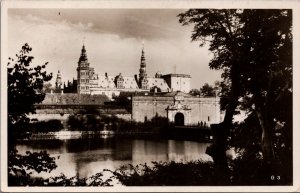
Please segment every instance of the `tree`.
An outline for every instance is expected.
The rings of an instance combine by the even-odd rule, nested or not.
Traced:
[[[34,57],[28,55],[32,49],[27,43],[22,48],[19,55],[16,55],[17,61],[13,64],[10,63],[15,61],[13,58],[9,58],[8,67],[8,123],[9,133],[13,132],[16,135],[16,131],[13,129],[19,128],[24,124],[28,123],[28,119],[27,115],[30,113],[35,113],[35,109],[34,104],[42,102],[45,96],[43,89],[44,82],[51,80],[53,74],[47,74],[45,70],[47,63],[40,66],[31,67],[30,65]]]
[[[46,93],[50,93],[52,92],[50,91],[55,89],[53,88],[51,83],[45,83],[43,87],[43,92]]]
[[[216,91],[215,91],[214,87],[211,86],[207,83],[206,83],[200,88],[200,92],[201,96],[204,96],[211,97],[216,95]]]
[[[212,129],[216,136],[215,144],[212,149],[212,155],[216,164],[225,171],[227,167],[225,152],[228,134],[230,129],[232,129],[232,120],[238,105],[247,110],[256,114],[262,131],[261,144],[264,159],[266,163],[270,163],[274,158],[272,136],[274,123],[273,119],[290,122],[290,120],[284,120],[282,113],[288,111],[282,102],[279,108],[273,106],[277,103],[285,96],[291,95],[292,69],[292,51],[291,20],[292,14],[290,10],[242,10],[238,9],[222,10],[207,9],[203,10],[196,9],[192,9],[180,14],[179,15],[179,22],[185,25],[194,24],[194,29],[191,37],[193,41],[200,41],[200,47],[209,42],[209,50],[213,53],[214,57],[209,64],[210,68],[219,70],[223,70],[222,76],[223,80],[221,84],[221,105],[225,110],[225,116],[223,122],[217,125],[212,125]]]
[[[194,96],[198,96],[197,95],[199,96],[200,94],[200,90],[196,89],[191,89],[191,91],[189,93]]]
[[[46,152],[32,153],[26,151],[26,155],[18,155],[15,145],[15,140],[23,131],[24,127],[29,121],[28,114],[35,112],[34,104],[42,102],[45,96],[43,89],[44,82],[48,81],[52,78],[52,74],[47,74],[45,70],[47,63],[41,66],[30,67],[33,57],[28,55],[32,49],[28,44],[25,44],[19,54],[16,54],[17,60],[14,64],[14,58],[9,58],[8,67],[8,141],[8,185],[27,185],[30,181],[30,177],[31,171],[27,170],[34,170],[39,173],[43,171],[48,172],[52,171],[56,166],[53,158]]]
[[[287,111],[288,107],[291,110],[289,103],[292,101],[292,36],[291,32],[292,20],[292,15],[291,11],[285,10],[274,10],[270,12],[264,11],[255,11],[245,10],[244,12],[247,17],[242,18],[242,21],[245,21],[245,32],[247,32],[248,42],[251,46],[251,50],[248,56],[249,65],[243,65],[241,70],[244,74],[241,80],[242,84],[246,88],[243,94],[243,107],[249,111],[256,114],[262,130],[262,150],[265,162],[271,162],[275,157],[273,146],[273,138],[274,128],[277,121],[288,123],[291,127],[291,120],[285,115],[291,115],[292,111]],[[285,101],[282,101],[283,98],[289,99]],[[248,16],[251,20],[247,18]]]

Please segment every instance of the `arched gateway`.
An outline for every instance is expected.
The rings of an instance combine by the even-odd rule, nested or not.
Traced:
[[[179,113],[176,113],[174,120],[175,118],[175,125],[178,126],[184,126],[184,115],[182,113],[178,112]]]

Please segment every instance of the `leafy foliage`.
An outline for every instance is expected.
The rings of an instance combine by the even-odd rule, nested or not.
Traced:
[[[34,57],[28,55],[32,49],[27,43],[22,48],[19,54],[16,54],[17,60],[15,63],[13,58],[9,58],[8,66],[7,70],[8,74],[8,137],[8,185],[14,185],[18,184],[27,185],[33,171],[39,172],[49,172],[56,168],[54,158],[50,157],[48,153],[44,151],[31,153],[26,151],[26,155],[22,155],[18,154],[15,145],[16,138],[25,133],[29,122],[27,115],[30,113],[35,113],[35,109],[34,104],[42,102],[44,98],[45,94],[43,91],[44,82],[51,80],[53,74],[48,74],[45,70],[47,63],[33,67],[31,65],[32,61]],[[12,61],[15,64],[11,64]]]
[[[87,178],[80,178],[77,176],[76,176],[69,178],[62,174],[56,177],[52,177],[48,179],[44,180],[44,184],[42,185],[53,186],[111,186],[111,179],[104,180],[102,179],[103,175],[104,174],[100,172]]]
[[[196,89],[190,89],[192,90],[188,93],[194,96],[200,96],[200,90]]]
[[[115,170],[106,170],[86,178],[79,178],[78,176],[68,177],[63,174],[45,179],[39,178],[25,177],[21,175],[17,176],[8,176],[11,178],[14,186],[93,186],[113,186],[113,183],[119,182],[126,186],[196,186],[219,185],[291,185],[291,179],[284,172],[284,166],[281,170],[270,172],[264,167],[261,155],[254,159],[250,157],[241,156],[236,159],[229,162],[230,174],[230,182],[220,181],[219,177],[216,172],[216,168],[212,162],[192,161],[186,163],[170,162],[153,162],[149,164],[145,163],[134,166],[130,164],[122,166]],[[112,175],[105,179],[103,173],[108,172]],[[272,180],[272,176],[276,177],[280,176],[281,180]]]
[[[55,119],[51,119],[46,121],[41,121],[30,123],[26,129],[26,131],[28,131],[34,133],[43,133],[59,131],[63,129],[63,125],[60,120]]]
[[[200,92],[201,96],[211,97],[216,95],[216,92],[214,88],[207,83],[206,83],[200,88]]]
[[[32,67],[30,65],[34,57],[26,55],[33,49],[26,43],[22,48],[19,55],[17,53],[17,61],[13,64],[9,63],[15,60],[9,57],[8,68],[8,120],[10,124],[16,124],[25,120],[28,113],[34,113],[35,111],[34,104],[39,103],[43,101],[45,95],[42,91],[44,81],[48,81],[52,79],[52,74],[47,74],[45,70],[47,63],[40,66]]]
[[[214,57],[209,64],[210,68],[223,71],[222,76],[223,80],[221,84],[221,107],[226,110],[223,123],[215,127],[217,132],[223,131],[218,136],[219,152],[224,152],[229,131],[232,127],[232,120],[237,108],[243,109],[248,111],[257,117],[258,125],[257,129],[262,130],[261,144],[264,159],[269,163],[274,157],[273,140],[275,126],[279,123],[289,124],[288,129],[291,133],[292,93],[292,11],[283,9],[264,10],[262,9],[218,9],[191,9],[183,13],[179,14],[179,20],[183,25],[194,24],[194,29],[191,36],[192,41],[200,41],[200,46],[209,43],[209,50],[213,53]],[[222,163],[226,163],[223,159]]]
[[[40,178],[39,177],[35,178],[28,176],[27,177],[20,175],[22,176],[9,176],[11,185],[14,186],[111,186],[112,179],[109,178],[105,180],[101,179],[103,178],[103,173],[100,172],[87,178],[79,178],[78,176],[74,176],[69,178],[63,174],[60,174],[59,176],[47,178],[46,179]]]
[[[114,131],[119,134],[127,134],[156,132],[161,129],[165,129],[170,125],[167,118],[158,116],[158,115],[147,121],[145,123],[137,122],[129,120],[125,120],[116,116],[112,115],[108,115],[102,114],[96,109],[88,109],[80,111],[78,114],[70,115],[68,118],[67,123],[70,130],[93,131],[110,130]]]
[[[236,159],[229,161],[230,171],[229,176],[230,180],[228,182],[220,180],[220,176],[216,172],[215,165],[211,162],[192,161],[185,163],[178,163],[173,161],[169,162],[152,162],[152,164],[142,164],[134,166],[129,164],[121,167],[115,171],[111,171],[113,174],[112,178],[115,178],[120,181],[123,185],[130,186],[198,186],[221,185],[290,185],[291,183],[289,176],[284,174],[284,167],[280,170],[269,171],[265,169],[261,156],[254,159],[249,157],[243,157],[241,156]],[[282,180],[276,180],[272,179],[272,176],[280,176]]]
[[[8,177],[9,175],[8,183],[10,186],[21,185],[28,185],[28,184],[31,180],[31,174],[35,171],[39,173],[42,172],[50,172],[58,166],[55,163],[55,158],[49,156],[49,155],[46,151],[36,152],[32,153],[28,151],[27,150],[26,155],[22,155],[18,154],[16,150],[11,150],[8,155]]]
[[[171,161],[173,162],[152,162],[153,166],[150,166],[146,164],[141,164],[136,166],[130,165],[124,166],[112,172],[117,179],[124,185],[131,186],[155,186],[159,185],[166,186],[191,185],[213,185],[212,176],[214,175],[213,171],[213,167],[212,163],[208,162],[204,163],[205,162],[198,161],[186,163],[178,163]]]

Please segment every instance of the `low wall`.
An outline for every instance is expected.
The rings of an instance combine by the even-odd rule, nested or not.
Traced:
[[[132,114],[115,114],[115,116],[119,118],[124,120],[129,121],[132,119]]]
[[[37,119],[39,121],[45,121],[53,119],[55,119],[63,121],[67,120],[67,118],[68,118],[70,114],[62,114],[64,115],[58,114],[50,114],[42,113],[38,113],[36,114],[30,114],[29,117],[31,119]]]
[[[68,119],[69,115],[81,113],[83,113],[89,109],[93,109],[98,111],[100,115],[113,115],[117,117],[125,120],[130,121],[132,116],[131,112],[130,112],[124,108],[116,107],[111,107],[103,108],[103,106],[78,105],[36,105],[37,109],[36,110],[36,114],[31,114],[30,113],[29,118],[33,119],[37,119],[39,121],[44,121],[52,119],[56,119],[59,120],[64,121]]]

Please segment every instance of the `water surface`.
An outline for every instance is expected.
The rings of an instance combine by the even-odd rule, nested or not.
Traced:
[[[72,177],[77,175],[81,178],[90,176],[102,171],[104,169],[114,170],[125,164],[131,164],[135,165],[143,163],[150,163],[153,161],[168,161],[185,162],[195,160],[212,161],[211,157],[206,154],[205,155],[206,147],[211,144],[194,141],[168,140],[156,139],[157,140],[141,139],[131,139],[115,137],[105,139],[101,138],[57,140],[53,139],[43,140],[32,140],[19,142],[17,146],[19,153],[23,154],[27,151],[42,151],[46,150],[51,156],[56,157],[56,163],[58,167],[50,173],[46,173],[38,174],[38,176],[45,177],[57,176],[63,173],[68,177]]]

